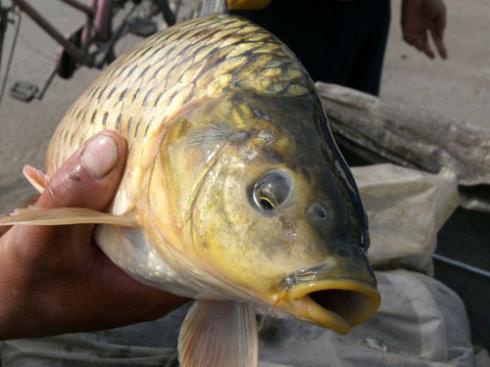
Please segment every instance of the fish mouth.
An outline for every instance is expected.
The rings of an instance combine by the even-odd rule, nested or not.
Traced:
[[[295,285],[288,290],[287,301],[291,309],[296,316],[309,322],[332,329],[342,334],[347,334],[355,326],[362,323],[375,314],[379,307],[381,299],[379,294],[376,289],[372,286],[364,282],[348,279],[344,280],[327,280]]]

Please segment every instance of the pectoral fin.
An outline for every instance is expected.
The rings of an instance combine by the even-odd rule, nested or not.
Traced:
[[[25,165],[23,169],[23,173],[25,177],[34,188],[40,193],[42,193],[47,186],[47,182],[48,180],[46,174],[42,171],[36,168],[29,165]]]
[[[255,312],[252,306],[246,303],[234,302],[204,301],[196,301],[189,311],[181,328],[178,343],[180,366],[185,367],[256,367],[258,363],[258,341]]]
[[[84,208],[58,208],[48,209],[31,206],[24,209],[16,209],[8,216],[0,218],[0,226],[19,224],[34,225],[59,225],[82,224],[108,224],[133,227],[137,225],[136,218],[132,215],[115,215]]]

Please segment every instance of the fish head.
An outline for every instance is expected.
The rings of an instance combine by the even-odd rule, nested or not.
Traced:
[[[209,265],[218,276],[237,287],[255,295],[268,306],[306,321],[344,333],[373,315],[379,306],[380,299],[376,289],[376,281],[366,257],[369,240],[366,218],[355,182],[331,135],[326,118],[314,93],[292,98],[243,93],[235,93],[204,103],[183,114],[175,129],[167,134],[162,145],[159,161],[161,175],[152,180],[157,192],[165,180],[166,192],[172,192],[165,200],[156,200],[160,205],[160,211],[178,212],[178,234],[188,255],[192,255]]]

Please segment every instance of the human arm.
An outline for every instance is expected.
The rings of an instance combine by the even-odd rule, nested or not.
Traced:
[[[443,0],[403,0],[402,4],[401,19],[401,24],[404,41],[408,43],[427,55],[431,60],[436,56],[430,44],[429,35],[430,34],[438,52],[439,56],[446,60],[447,56],[447,50],[444,41],[444,32],[446,27],[447,15],[446,7]]]
[[[105,256],[92,239],[93,225],[51,226],[29,226],[15,225],[0,237],[0,340],[15,338],[34,337],[66,332],[96,330],[156,319],[187,301],[183,298],[145,286],[132,279],[118,268]],[[125,141],[114,132],[105,132],[92,138],[86,146],[72,155],[51,179],[48,186],[36,202],[36,206],[47,208],[64,207],[84,207],[103,211],[111,200],[123,172],[127,152]]]

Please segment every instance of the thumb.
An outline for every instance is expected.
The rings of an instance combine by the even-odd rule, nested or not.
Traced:
[[[52,177],[47,187],[34,205],[44,208],[69,207],[83,207],[98,210],[104,210],[111,201],[124,169],[127,152],[126,142],[120,135],[111,131],[105,131],[94,136],[80,149],[69,157],[62,166]],[[50,257],[53,251],[60,253],[60,249],[57,245],[59,241],[64,242],[63,250],[67,251],[67,243],[77,247],[77,243],[91,238],[92,225],[66,226],[33,226],[15,225],[9,232],[6,240],[7,248],[15,252],[15,256],[27,263],[34,263],[43,258]],[[83,257],[77,255],[77,259]]]
[[[104,131],[89,139],[86,144],[69,158],[50,180],[47,188],[36,202],[36,206],[45,208],[66,207],[83,207],[102,211],[110,202],[121,177],[125,164],[127,150],[125,141],[120,135],[112,131]]]

